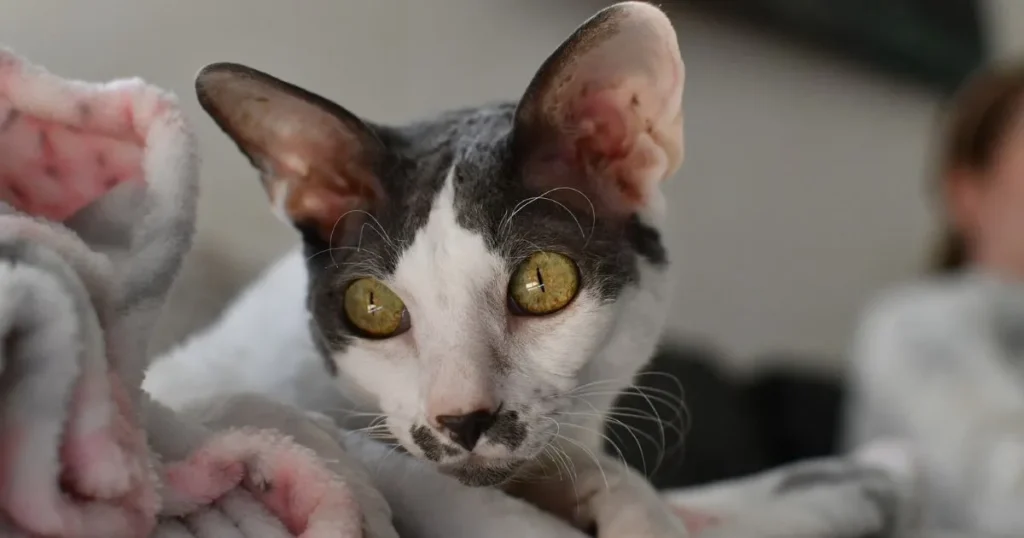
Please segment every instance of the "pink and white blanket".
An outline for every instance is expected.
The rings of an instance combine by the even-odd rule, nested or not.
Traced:
[[[134,78],[99,84],[64,79],[33,65],[9,51],[0,49],[0,537],[119,538],[199,536],[332,538],[394,535],[387,505],[367,487],[369,483],[347,466],[343,454],[321,454],[283,434],[306,419],[301,413],[256,399],[245,405],[267,405],[271,424],[225,424],[215,429],[161,407],[140,390],[150,331],[193,237],[198,170],[195,143],[174,96]],[[360,510],[356,498],[380,501],[372,510]],[[342,450],[328,442],[326,450]]]
[[[255,395],[228,396],[177,413],[153,401],[141,389],[150,332],[193,236],[198,170],[195,142],[173,96],[136,78],[100,84],[64,80],[0,48],[0,538],[350,538],[481,538],[584,538],[582,532],[494,489],[469,489],[416,460],[397,456],[385,465],[391,452],[365,439],[343,435],[334,424]],[[905,536],[904,513],[914,495],[904,493],[902,451],[870,450],[850,458],[804,463],[739,481],[666,494],[690,525],[691,534],[709,538]]]

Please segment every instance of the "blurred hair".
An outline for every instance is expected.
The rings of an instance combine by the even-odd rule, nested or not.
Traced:
[[[1015,119],[1024,93],[1024,62],[1010,65],[992,66],[978,71],[958,90],[949,104],[938,146],[939,156],[935,179],[940,195],[944,195],[945,188],[956,170],[984,171],[992,165],[1011,125]],[[943,231],[930,263],[930,269],[935,272],[947,273],[962,269],[968,262],[968,246],[965,239],[949,220],[947,215]],[[970,177],[981,178],[980,173]]]

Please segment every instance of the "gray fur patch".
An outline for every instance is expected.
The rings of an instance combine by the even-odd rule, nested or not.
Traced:
[[[483,236],[488,247],[506,261],[510,271],[538,248],[559,251],[574,259],[581,270],[581,286],[610,301],[639,278],[638,259],[662,266],[668,259],[658,231],[634,217],[627,219],[605,219],[538,197],[545,193],[531,192],[525,186],[509,146],[515,105],[508,103],[447,112],[435,118],[397,128],[367,125],[387,150],[375,170],[387,199],[351,243],[328,245],[310,230],[303,233],[309,272],[309,307],[328,346],[335,352],[344,350],[355,335],[339,310],[347,283],[364,276],[386,276],[393,272],[402,253],[425,223],[445,180],[453,166],[456,219],[460,225]]]
[[[498,418],[488,431],[486,435],[493,443],[502,445],[508,448],[509,451],[514,451],[525,441],[527,434],[527,430],[526,426],[519,418],[519,414],[515,411],[508,411],[499,414]]]
[[[898,513],[900,509],[900,503],[894,480],[882,470],[854,464],[838,465],[826,465],[816,462],[810,462],[787,471],[775,490],[775,494],[782,495],[809,489],[835,487],[845,484],[858,488],[859,493],[874,508],[881,521],[879,528],[857,538],[893,538],[897,530]]]
[[[441,461],[442,444],[431,432],[426,426],[421,425],[410,428],[410,434],[414,443],[422,450],[425,458],[431,461]]]
[[[327,370],[332,376],[336,376],[338,372],[336,364],[331,355],[329,342],[325,339],[314,320],[310,319],[309,324],[309,329],[312,340],[317,351],[324,363]]]
[[[415,444],[420,447],[427,459],[437,462],[441,460],[442,456],[446,456],[450,457],[462,454],[462,450],[458,448],[444,443],[437,438],[428,427],[422,425],[410,428],[411,436]]]
[[[831,486],[846,482],[865,482],[871,479],[886,476],[880,470],[858,466],[825,466],[812,463],[797,467],[787,471],[775,490],[777,494],[782,495],[796,491],[818,487]]]

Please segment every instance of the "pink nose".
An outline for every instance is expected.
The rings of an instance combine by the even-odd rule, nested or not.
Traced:
[[[497,417],[496,413],[490,410],[484,409],[461,415],[437,415],[435,419],[440,428],[456,443],[469,451],[473,450],[482,435],[493,426]]]

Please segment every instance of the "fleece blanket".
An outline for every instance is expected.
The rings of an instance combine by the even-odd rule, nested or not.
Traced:
[[[198,168],[194,140],[173,95],[135,78],[100,84],[66,80],[0,48],[0,537],[163,538],[443,538],[582,538],[585,534],[495,489],[470,489],[421,462],[360,436],[341,432],[330,419],[255,395],[227,395],[172,410],[153,401],[141,388],[150,332],[193,236]],[[848,458],[805,463],[732,483],[666,494],[695,535],[708,538],[908,536],[907,506],[913,506],[904,451],[871,449]]]
[[[247,427],[236,422],[210,426],[157,405],[140,390],[150,331],[193,235],[198,169],[194,140],[173,95],[135,78],[101,84],[68,80],[48,72],[5,49],[0,51],[0,460],[0,537],[115,538],[210,536],[224,537],[315,538],[395,535],[386,505],[348,465],[336,442],[333,454],[320,454],[285,434],[306,417],[288,408],[280,408],[275,423]]]

